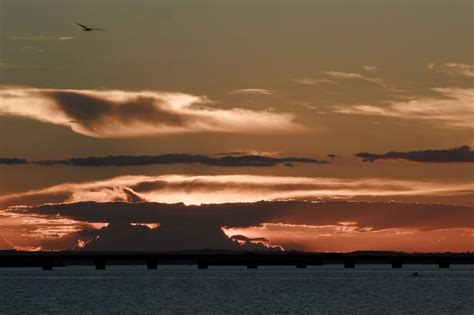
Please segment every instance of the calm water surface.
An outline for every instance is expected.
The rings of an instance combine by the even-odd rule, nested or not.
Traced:
[[[77,267],[57,268],[52,271],[43,271],[37,268],[13,269],[0,269],[0,314],[35,313],[99,314],[108,313],[163,313],[168,314],[191,313],[232,314],[255,313],[342,314],[474,314],[474,266],[453,266],[449,269],[439,269],[435,266],[406,266],[402,269],[392,269],[388,266],[358,266],[352,270],[344,269],[341,265],[309,267],[305,270],[292,267],[261,267],[255,270],[248,270],[244,267],[216,267],[200,271],[194,266],[159,266],[159,270],[146,270],[144,266],[113,266],[104,271],[97,271],[90,267]],[[413,271],[417,271],[421,276],[413,277]]]

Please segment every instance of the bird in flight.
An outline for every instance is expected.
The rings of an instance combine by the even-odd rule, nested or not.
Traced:
[[[82,27],[84,29],[82,30],[88,32],[93,31],[102,31],[102,29],[98,28],[94,28],[86,26],[82,24],[76,22],[74,23]]]

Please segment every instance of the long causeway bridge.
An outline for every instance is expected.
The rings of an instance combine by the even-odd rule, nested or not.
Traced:
[[[38,267],[44,270],[51,270],[57,267],[85,265],[95,266],[97,270],[102,270],[111,265],[145,265],[149,269],[156,269],[161,265],[196,265],[198,269],[206,269],[211,266],[243,266],[253,269],[259,266],[294,266],[298,268],[305,268],[309,266],[316,266],[334,264],[340,264],[347,268],[354,268],[358,265],[367,264],[386,264],[394,268],[401,268],[405,265],[414,264],[419,264],[437,265],[441,268],[448,268],[453,264],[474,265],[474,253],[436,253],[432,254],[414,253],[387,253],[383,252],[329,253],[257,252],[243,253],[239,252],[219,253],[203,253],[199,252],[183,253],[120,252],[90,252],[84,251],[40,252],[0,251],[0,267]]]

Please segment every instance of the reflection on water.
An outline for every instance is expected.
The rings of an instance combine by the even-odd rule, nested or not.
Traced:
[[[439,269],[435,266],[405,266],[401,269],[392,269],[388,266],[358,266],[354,269],[348,270],[339,265],[329,266],[316,266],[298,270],[293,267],[261,267],[249,270],[244,267],[212,267],[206,270],[199,270],[194,266],[159,266],[159,270],[146,270],[144,266],[112,266],[104,271],[97,271],[91,267],[79,267],[57,268],[52,271],[43,271],[38,268],[16,269],[0,269],[0,314],[23,313],[108,313],[112,312],[161,313],[228,313],[232,314],[247,313],[365,313],[443,313],[474,314],[474,266],[453,266],[449,269]],[[413,272],[419,272],[415,278]]]

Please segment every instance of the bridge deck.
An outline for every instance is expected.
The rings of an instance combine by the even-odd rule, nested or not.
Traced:
[[[397,253],[393,254],[379,253],[364,254],[346,253],[318,253],[314,254],[300,253],[235,253],[217,254],[195,253],[145,253],[123,252],[81,252],[77,251],[63,252],[27,252],[5,251],[0,253],[0,267],[41,267],[47,271],[59,266],[86,265],[94,265],[98,269],[105,269],[107,265],[146,265],[150,269],[155,269],[160,265],[196,265],[202,269],[211,266],[247,266],[247,268],[256,268],[260,266],[295,266],[299,268],[315,265],[340,264],[348,268],[353,268],[357,265],[364,264],[388,264],[395,268],[401,268],[407,264],[435,264],[442,268],[447,268],[454,264],[474,264],[474,254],[409,254]]]

